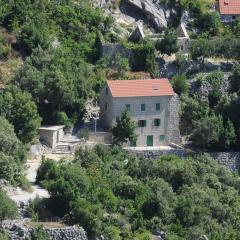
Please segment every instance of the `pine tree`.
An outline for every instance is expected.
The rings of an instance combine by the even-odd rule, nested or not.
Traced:
[[[135,127],[135,125],[131,118],[129,111],[126,108],[121,114],[121,118],[116,120],[118,121],[117,122],[115,127],[113,127],[112,131],[114,138],[115,142],[121,144],[130,141],[132,142],[136,140]]]

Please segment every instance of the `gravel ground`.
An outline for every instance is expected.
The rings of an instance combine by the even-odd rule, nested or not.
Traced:
[[[17,203],[23,202],[26,203],[30,200],[31,200],[37,197],[37,196],[41,198],[48,198],[49,196],[48,192],[44,189],[37,185],[36,185],[35,181],[36,181],[37,170],[39,167],[41,163],[41,159],[38,159],[34,160],[28,160],[27,163],[27,167],[28,167],[26,176],[32,186],[31,187],[31,191],[29,192],[23,190],[19,188],[16,188],[15,191],[11,191],[9,194],[10,198],[14,200]]]

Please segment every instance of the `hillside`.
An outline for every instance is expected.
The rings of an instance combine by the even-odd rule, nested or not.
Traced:
[[[239,159],[240,151],[240,13],[226,15],[221,12],[217,0],[66,0],[62,1],[36,0],[0,0],[0,220],[0,239],[23,239],[22,233],[32,240],[48,239],[49,232],[55,234],[55,230],[46,230],[48,226],[61,226],[59,231],[67,234],[70,239],[57,236],[55,240],[71,240],[72,231],[90,240],[235,240],[239,239],[240,194]],[[180,150],[187,153],[181,158],[174,155],[164,155],[156,159],[140,158],[129,152],[146,150],[164,153],[164,149],[176,153]],[[220,152],[235,158],[223,160],[232,163],[231,171],[210,157]],[[44,199],[35,198],[39,191]],[[44,228],[37,227],[43,223]],[[75,228],[74,223],[81,226]]]

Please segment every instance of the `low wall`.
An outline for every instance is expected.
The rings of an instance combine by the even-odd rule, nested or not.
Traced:
[[[9,236],[11,240],[20,240],[27,239],[31,237],[31,234],[33,234],[36,228],[31,227],[27,226],[23,219],[21,222],[20,220],[7,220],[9,221],[4,221],[0,223],[0,229],[2,229],[6,231],[6,232]],[[80,227],[76,226],[70,226],[72,227],[58,228],[44,228],[44,230],[49,236],[51,240],[87,240],[86,232]]]
[[[132,150],[126,150],[126,151],[136,155],[139,157],[142,157],[150,159],[156,159],[162,156],[163,155],[169,154],[173,154],[178,156],[182,158],[189,156],[192,156],[198,153],[184,149],[180,149],[162,150],[145,150],[141,151],[137,150],[130,149]],[[207,152],[209,155],[221,165],[228,167],[231,171],[238,171],[240,168],[240,152]]]
[[[89,136],[89,141],[94,143],[103,144],[111,144],[113,143],[113,139],[112,134],[111,132],[91,132]]]

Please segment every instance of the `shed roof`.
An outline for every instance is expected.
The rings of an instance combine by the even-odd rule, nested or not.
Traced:
[[[66,126],[62,125],[53,125],[51,126],[43,126],[39,128],[39,130],[52,131],[56,131],[64,128]]]
[[[151,96],[170,96],[174,95],[174,92],[172,87],[168,79],[164,78],[160,79],[152,79],[130,80],[109,80],[107,83],[113,97],[135,97],[146,96],[144,97]]]
[[[240,0],[219,0],[219,3],[220,13],[224,15],[224,14],[227,15],[240,15]]]

